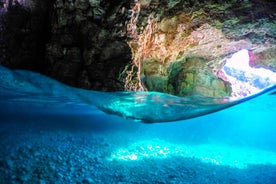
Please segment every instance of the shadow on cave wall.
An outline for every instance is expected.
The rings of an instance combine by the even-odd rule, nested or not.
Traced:
[[[119,33],[124,26],[122,21],[126,21],[127,16],[127,12],[121,13],[120,9],[124,9],[129,7],[128,1],[122,1],[118,3],[114,3],[109,1],[78,1],[32,0],[31,6],[25,6],[15,1],[7,1],[5,13],[2,5],[1,21],[0,46],[0,60],[1,64],[13,69],[23,69],[35,71],[45,74],[69,85],[82,88],[108,91],[123,90],[124,86],[123,82],[119,80],[119,76],[127,64],[131,63],[131,52],[125,40],[125,36]]]
[[[46,44],[50,37],[51,24],[50,23],[51,19],[50,15],[53,7],[53,0],[45,0],[41,1],[37,0],[33,0],[33,8],[29,7],[25,7],[16,1],[12,3],[10,0],[9,4],[6,10],[4,10],[2,6],[2,10],[7,12],[2,12],[1,17],[1,43],[0,58],[1,64],[9,67],[15,69],[24,69],[36,71],[44,73],[46,67],[45,64],[45,52]]]

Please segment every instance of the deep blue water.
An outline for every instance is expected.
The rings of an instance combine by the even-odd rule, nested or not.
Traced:
[[[0,183],[272,183],[276,183],[276,125],[275,120],[276,102],[275,87],[271,87],[258,95],[254,95],[245,99],[215,99],[198,97],[181,98],[159,93],[151,92],[128,93],[124,92],[107,93],[77,89],[66,86],[39,74],[26,71],[12,71],[0,66],[0,144],[1,148],[0,159]]]

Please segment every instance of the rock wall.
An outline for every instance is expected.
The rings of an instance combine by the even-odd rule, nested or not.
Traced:
[[[49,75],[61,81],[71,85],[89,89],[103,90],[108,91],[123,90],[123,83],[118,76],[124,69],[127,64],[131,63],[131,53],[129,48],[125,41],[126,37],[125,33],[125,23],[127,20],[127,8],[130,6],[127,0],[116,2],[105,0],[79,0],[71,1],[57,1],[54,5],[54,16],[52,20],[52,37],[50,42],[47,46],[47,59],[49,67]]]
[[[133,56],[133,61],[137,68],[137,78],[140,79],[136,85],[138,89],[145,89],[169,93],[181,96],[186,95],[197,94],[220,97],[230,95],[231,91],[231,86],[223,74],[221,70],[227,58],[231,57],[234,53],[242,49],[250,50],[251,56],[250,64],[254,67],[264,67],[274,71],[276,61],[274,56],[276,39],[275,20],[276,15],[274,11],[276,4],[271,1],[261,1],[249,0],[241,1],[237,0],[221,1],[191,1],[173,0],[167,1],[157,0],[145,1],[139,1],[131,7],[135,13],[129,24],[132,39],[128,42],[132,50]],[[194,58],[202,58],[201,62]],[[172,66],[174,69],[172,77]]]
[[[128,15],[129,2],[127,0],[116,2],[105,0],[56,0],[51,1],[45,0],[34,0],[34,6],[30,7],[26,7],[18,3],[8,8],[8,10],[2,17],[3,28],[1,32],[1,64],[14,68],[27,69],[41,72],[69,85],[89,89],[109,91],[124,90],[124,85],[120,74],[128,64],[131,64],[131,52],[129,47],[126,42],[126,36],[125,32]]]
[[[126,90],[142,90],[159,91],[181,96],[196,94],[219,97],[228,96],[231,92],[231,85],[221,71],[227,58],[231,57],[234,53],[242,49],[250,50],[250,66],[255,67],[263,67],[276,72],[275,50],[276,21],[276,2],[268,0],[264,1],[252,0],[229,0],[225,1],[215,0],[202,1],[198,0],[134,0],[130,1],[92,0],[33,0],[33,4],[28,1],[31,7],[23,7],[18,3],[11,7],[9,11],[2,16],[0,47],[0,63],[13,68],[23,68],[41,72],[67,84],[82,88],[109,91]]]
[[[4,0],[5,4],[0,8],[1,12],[0,31],[0,63],[7,66],[11,68],[16,68],[25,69],[43,72],[47,66],[45,64],[45,51],[46,45],[51,37],[50,32],[50,13],[52,10],[51,4],[53,3],[49,0],[42,0],[32,6],[29,0],[19,2],[24,2],[23,5],[20,4],[16,1],[8,0],[10,1]]]
[[[141,79],[142,83],[146,86],[148,90],[153,91],[158,91],[176,95],[178,96],[201,95],[213,97],[221,97],[228,96],[231,92],[231,85],[226,81],[224,81],[213,74],[211,69],[206,65],[206,60],[201,57],[193,56],[195,57],[186,57],[185,59],[173,62],[166,66],[159,62],[155,60],[149,60],[143,61],[141,69]]]

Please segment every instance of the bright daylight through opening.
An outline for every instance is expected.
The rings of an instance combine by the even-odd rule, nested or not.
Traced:
[[[254,68],[249,65],[250,59],[248,50],[243,49],[237,52],[229,59],[227,59],[226,63],[223,69],[224,72],[227,79],[231,84],[232,90],[233,90],[232,95],[234,97],[246,96],[257,93],[266,88],[275,84],[276,84],[276,73],[273,72],[267,69],[261,68]]]

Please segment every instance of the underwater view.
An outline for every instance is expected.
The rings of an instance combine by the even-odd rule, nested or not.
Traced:
[[[13,71],[1,66],[0,71],[0,132],[1,139],[0,173],[1,183],[169,183],[253,183],[272,184],[276,182],[276,127],[275,120],[276,86],[272,86],[257,94],[241,100],[223,99],[214,99],[199,97],[184,98],[155,92],[106,92],[88,91],[67,86],[42,75],[28,71],[18,70]]]
[[[119,0],[0,0],[0,184],[276,184],[276,14],[276,0]]]

